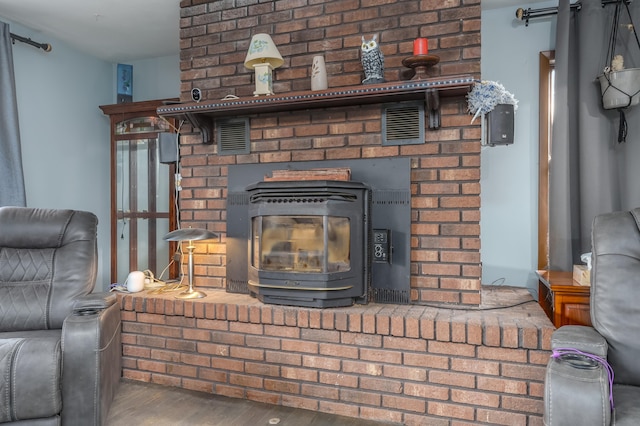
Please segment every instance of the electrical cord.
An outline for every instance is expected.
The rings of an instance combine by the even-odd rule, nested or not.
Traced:
[[[486,311],[507,309],[527,304],[533,302],[537,301],[532,299],[508,305],[482,308],[478,307],[465,307],[444,305],[424,304],[419,304],[420,306],[424,306],[439,309],[455,310],[464,311]],[[506,278],[502,277],[494,280],[490,285],[493,286],[503,286],[506,281]]]
[[[176,228],[181,230],[180,217],[180,207],[179,203],[181,186],[182,185],[178,184],[174,186],[174,207]],[[182,241],[178,242],[176,251],[173,256],[172,261],[178,261],[180,266],[180,287],[185,275],[183,258],[184,254],[182,245]],[[177,129],[176,130],[177,135],[176,152],[176,175],[181,178],[180,139],[180,135],[181,129],[185,122],[184,120],[181,120]]]
[[[481,308],[467,307],[463,307],[443,305],[424,304],[420,303],[419,306],[424,306],[439,309],[449,310],[470,311],[486,311],[507,309],[523,305],[534,302],[537,303],[534,299],[508,305],[492,307]]]
[[[165,283],[165,285],[159,288],[150,291],[149,294],[159,294],[182,290],[187,287],[183,283],[185,275],[185,266],[183,260],[184,252],[182,246],[183,241],[179,241],[175,252],[173,255],[171,260],[160,276],[162,277],[163,275],[173,263],[177,262],[180,266],[179,281],[172,283]],[[179,180],[181,176],[180,149],[180,139],[181,129],[185,122],[184,120],[181,120],[177,128],[167,120],[165,120],[176,132],[177,143],[175,144],[176,148],[176,164],[175,175],[176,179],[174,187],[174,205],[176,224],[176,229],[181,229],[180,220],[180,212],[179,199],[181,187]]]

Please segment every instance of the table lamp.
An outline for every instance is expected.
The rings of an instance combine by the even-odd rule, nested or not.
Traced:
[[[268,34],[261,33],[253,36],[244,63],[245,68],[255,70],[255,77],[256,89],[254,92],[254,96],[274,94],[273,87],[272,70],[282,65],[284,61],[272,39]]]
[[[166,241],[188,241],[187,251],[188,249],[188,289],[175,296],[176,298],[185,299],[194,299],[206,297],[206,293],[194,290],[193,285],[193,271],[194,267],[193,256],[193,252],[195,248],[192,241],[210,239],[219,237],[218,235],[205,229],[195,228],[186,228],[172,231],[165,235],[163,239]]]

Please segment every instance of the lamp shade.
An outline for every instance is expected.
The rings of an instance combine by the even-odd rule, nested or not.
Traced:
[[[183,229],[178,229],[170,232],[162,238],[166,241],[187,241],[204,240],[208,239],[217,238],[218,235],[209,231],[205,229],[197,228],[185,228]]]
[[[257,34],[252,37],[247,55],[244,62],[244,66],[248,69],[253,69],[256,64],[269,63],[273,69],[279,67],[284,63],[284,61],[272,39],[268,34],[262,33],[261,34]]]

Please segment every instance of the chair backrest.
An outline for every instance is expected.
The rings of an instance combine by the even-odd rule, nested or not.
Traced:
[[[88,212],[17,207],[1,207],[0,212],[0,331],[18,331],[62,328],[63,321],[72,311],[77,296],[89,294],[94,288],[97,272],[97,217]]]
[[[592,230],[592,251],[591,317],[594,328],[607,340],[609,348],[608,359],[614,370],[616,383],[640,386],[640,211],[640,207],[628,212],[618,212],[602,215],[595,218]]]

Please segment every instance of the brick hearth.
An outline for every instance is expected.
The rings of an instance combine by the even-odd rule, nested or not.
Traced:
[[[455,310],[413,305],[357,305],[349,308],[319,309],[266,305],[248,296],[211,290],[205,299],[186,301],[175,299],[172,294],[158,295],[141,294],[120,296],[123,320],[123,362],[125,378],[179,387],[233,397],[355,417],[413,425],[457,425],[468,424],[541,425],[544,373],[553,326],[526,290],[500,287],[484,287],[482,310]],[[526,302],[508,309],[492,308]]]

